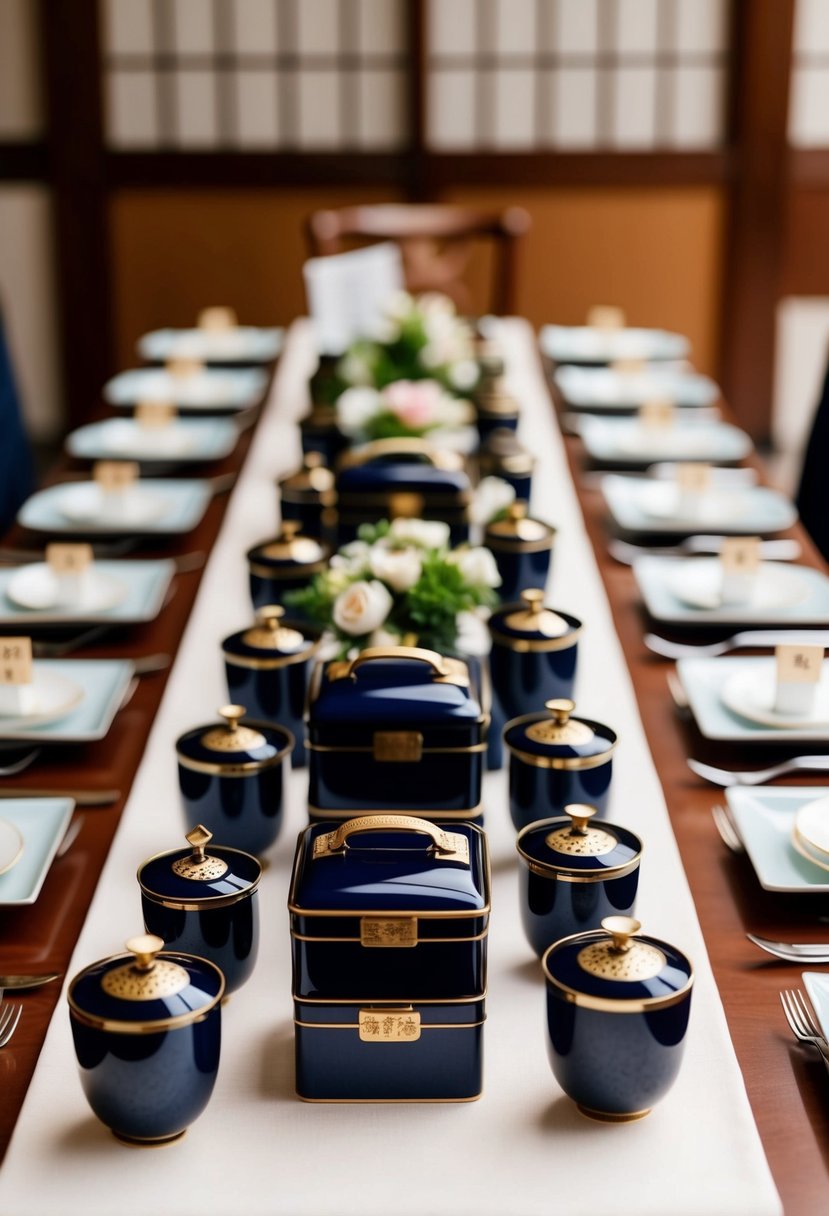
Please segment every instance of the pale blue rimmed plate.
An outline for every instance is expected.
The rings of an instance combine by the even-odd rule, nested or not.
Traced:
[[[789,787],[781,786],[759,787],[733,786],[724,791],[737,829],[761,886],[767,891],[783,893],[829,893],[829,872],[803,858],[791,843],[792,829],[798,811],[806,804],[826,796],[827,787]]]
[[[284,329],[239,326],[221,331],[193,328],[185,329],[165,328],[147,333],[138,340],[137,349],[141,358],[154,362],[164,362],[169,359],[190,358],[210,363],[266,363],[278,358],[284,342]]]
[[[750,454],[753,445],[750,437],[737,427],[717,421],[693,420],[662,426],[648,426],[636,418],[604,418],[589,416],[580,421],[579,434],[592,461],[636,467],[643,467],[657,462],[700,461],[723,464],[736,463]]]
[[[157,463],[168,465],[222,459],[232,451],[238,441],[239,431],[230,418],[179,418],[166,426],[155,428],[142,426],[135,418],[118,417],[107,419],[79,428],[67,437],[66,450],[75,458],[88,460],[127,459],[146,464]]]
[[[267,374],[259,368],[239,368],[223,369],[206,367],[188,376],[174,376],[162,368],[144,368],[127,370],[108,381],[103,390],[105,401],[119,408],[130,408],[141,402],[163,401],[173,403],[179,411],[196,410],[202,411],[241,410],[257,405],[261,399],[267,383]]]
[[[680,576],[685,580],[697,570],[708,586],[712,580],[708,576],[713,566],[720,564],[717,558],[643,556],[634,560],[633,571],[647,611],[655,621],[675,626],[698,626],[711,625],[748,626],[829,625],[829,579],[820,570],[788,563],[763,562],[758,575],[762,582],[754,602],[749,605],[700,607],[687,602],[678,592]]]
[[[582,367],[567,365],[556,369],[552,377],[570,410],[606,413],[631,413],[647,402],[660,400],[673,402],[677,407],[692,408],[711,406],[720,399],[720,390],[713,380],[698,373],[656,365],[647,367],[640,371],[620,371],[607,367]]]
[[[634,328],[606,329],[588,326],[567,327],[547,324],[540,332],[540,345],[544,354],[558,363],[583,364],[603,364],[625,359],[660,360],[674,360],[686,358],[690,351],[690,342],[682,335],[659,329]]]
[[[31,905],[36,901],[58,848],[70,821],[75,804],[71,797],[0,799],[0,815],[17,827],[23,838],[23,851],[19,860],[13,868],[0,876],[0,906],[12,906]]]
[[[94,570],[123,588],[123,598],[106,610],[88,610],[81,606],[75,608],[47,607],[36,609],[24,607],[14,602],[7,589],[14,578],[20,574],[21,568],[0,568],[0,625],[24,626],[33,629],[40,625],[81,624],[133,624],[154,620],[163,604],[175,570],[175,563],[169,560],[105,561],[95,561]]]
[[[723,656],[715,658],[690,658],[678,660],[677,671],[689,701],[689,705],[700,731],[705,737],[719,741],[784,744],[811,741],[818,741],[829,744],[829,725],[778,727],[761,724],[732,711],[723,701],[723,696],[734,683],[735,678],[755,677],[773,680],[776,659],[772,656]],[[829,672],[829,661],[824,661],[823,686]]]
[[[0,716],[0,743],[8,741],[20,741],[36,743],[83,743],[98,740],[105,736],[120,706],[135,670],[131,661],[119,659],[74,659],[35,660],[35,669],[60,676],[82,689],[83,695],[78,705],[58,721],[27,726],[19,722],[14,729],[5,728]]]
[[[802,972],[802,979],[824,1036],[829,1035],[829,974],[817,972]]]
[[[95,515],[88,519],[69,518],[63,505],[72,502],[96,484],[92,482],[70,482],[51,486],[36,493],[24,503],[17,516],[17,523],[33,531],[72,536],[177,534],[189,531],[199,523],[213,494],[212,484],[206,479],[163,479],[141,478],[136,487],[136,493],[142,494],[142,502],[150,499],[155,509],[142,517],[140,524],[136,521],[107,519],[105,515]]]
[[[692,512],[684,511],[673,482],[608,473],[601,481],[601,489],[613,520],[619,529],[631,533],[686,535],[697,533],[712,533],[732,535],[768,535],[790,528],[797,521],[797,511],[789,499],[779,492],[763,486],[713,486],[700,498],[699,507]]]

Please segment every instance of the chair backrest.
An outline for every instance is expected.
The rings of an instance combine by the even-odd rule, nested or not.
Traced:
[[[490,239],[495,245],[494,280],[490,307],[495,313],[505,314],[514,311],[517,241],[530,227],[530,217],[524,209],[512,206],[503,211],[486,211],[463,206],[435,204],[377,204],[316,211],[307,220],[307,234],[312,254],[316,256],[340,253],[355,242],[393,240],[401,246],[407,286],[413,292],[437,290],[450,296],[461,311],[471,311],[471,295],[464,278],[475,241]]]
[[[13,522],[18,509],[35,488],[34,465],[30,443],[24,426],[2,311],[0,311],[0,532],[5,531]]]
[[[826,474],[829,461],[829,366],[827,370],[806,448],[796,502],[801,521],[825,559],[829,562],[829,479]]]

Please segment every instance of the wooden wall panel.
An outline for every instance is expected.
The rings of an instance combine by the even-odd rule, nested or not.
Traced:
[[[528,208],[534,225],[520,253],[518,311],[538,325],[554,319],[578,324],[593,302],[619,303],[633,324],[660,324],[689,334],[698,366],[714,373],[719,322],[723,216],[723,194],[716,187],[648,188],[595,188],[463,189],[445,200],[500,207],[515,204]],[[119,363],[133,363],[135,337],[155,325],[191,323],[199,307],[209,302],[233,304],[243,321],[285,323],[305,308],[300,268],[305,255],[302,222],[313,207],[389,199],[389,191],[262,191],[122,191],[112,199],[112,225],[115,309]],[[477,255],[469,273],[480,307],[486,307],[489,264],[485,253]]]

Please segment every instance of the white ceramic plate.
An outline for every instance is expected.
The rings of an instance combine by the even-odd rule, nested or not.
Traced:
[[[582,367],[567,365],[556,368],[552,377],[570,410],[577,410],[619,413],[632,413],[647,401],[668,400],[683,408],[711,407],[720,397],[720,391],[715,382],[700,374],[654,363],[641,371],[626,372],[607,367]]]
[[[266,374],[259,368],[244,368],[224,369],[207,367],[188,376],[174,376],[162,368],[147,368],[131,369],[118,374],[104,386],[104,397],[111,405],[130,408],[140,401],[173,402],[179,410],[237,410],[249,408],[260,402],[267,383]]]
[[[114,518],[110,512],[94,519],[69,522],[64,511],[66,490],[70,488],[75,492],[91,485],[99,495],[99,489],[92,482],[52,485],[33,494],[22,506],[17,517],[18,523],[29,530],[44,533],[52,539],[59,535],[106,536],[127,535],[140,529],[141,533],[172,535],[190,531],[201,520],[214,492],[212,483],[209,479],[145,478],[140,481],[141,492],[163,501],[168,508],[158,517],[138,526],[134,519]]]
[[[0,714],[0,739],[12,732],[59,721],[69,715],[84,700],[84,690],[79,684],[63,674],[49,670],[35,663],[32,682],[37,700],[37,708],[34,713],[23,715],[12,715]]]
[[[783,729],[754,721],[726,706],[721,694],[724,684],[736,673],[754,670],[764,672],[767,681],[774,682],[776,665],[774,656],[739,656],[727,655],[719,657],[697,657],[681,659],[677,664],[677,672],[687,696],[691,711],[700,731],[705,737],[713,740],[743,743],[772,743],[815,742],[829,745],[829,730],[826,726],[810,723],[808,727],[790,727]],[[825,663],[825,671],[829,676],[829,663]]]
[[[701,421],[678,422],[673,425],[651,426],[635,418],[606,418],[587,416],[581,420],[580,433],[589,456],[596,461],[617,462],[631,465],[667,461],[705,461],[713,463],[733,463],[743,459],[751,452],[752,444],[748,434],[726,423]]]
[[[19,861],[23,851],[24,843],[22,836],[19,830],[14,824],[3,818],[0,822],[0,875],[6,873]]]
[[[792,845],[791,836],[795,817],[802,806],[826,794],[825,787],[733,786],[724,791],[739,834],[761,886],[770,892],[787,893],[829,893],[829,873],[800,856]]]
[[[700,532],[734,535],[769,535],[791,527],[797,521],[797,512],[793,504],[781,493],[763,486],[725,488],[713,486],[709,492],[700,496],[699,509],[688,513],[683,510],[677,486],[673,483],[608,473],[601,481],[602,492],[615,523],[626,532],[659,533],[685,535]]]
[[[93,460],[119,458],[138,460],[143,463],[178,463],[221,459],[232,451],[240,434],[233,420],[225,417],[193,417],[179,418],[165,427],[153,428],[144,427],[133,418],[116,417],[89,424],[71,433],[67,438],[66,447],[70,454],[81,459]]]
[[[31,905],[36,901],[57,850],[69,824],[75,805],[71,798],[22,798],[2,800],[3,816],[17,828],[25,844],[20,859],[10,870],[0,876],[0,907]]]
[[[111,523],[115,521],[128,527],[138,527],[157,522],[167,513],[169,503],[162,494],[147,491],[138,486],[125,490],[116,509],[113,502],[109,502],[97,483],[89,482],[66,486],[57,504],[60,512],[70,523],[93,524]]]
[[[806,715],[779,713],[774,707],[776,692],[776,677],[773,659],[772,664],[764,669],[750,669],[734,671],[724,682],[720,691],[721,699],[726,708],[758,725],[773,727],[783,731],[817,729],[829,729],[829,673],[825,665],[822,677],[816,688],[813,713]]]
[[[128,583],[93,566],[82,583],[82,594],[76,601],[63,605],[59,600],[59,582],[47,563],[38,563],[22,567],[15,571],[5,589],[5,594],[12,603],[22,608],[32,610],[42,610],[58,607],[65,607],[74,614],[106,612],[124,601],[128,592]]]
[[[825,973],[807,971],[802,973],[802,979],[824,1036],[829,1038],[829,976]]]
[[[785,612],[806,600],[811,592],[810,583],[803,576],[800,568],[782,563],[762,562],[757,572],[751,600],[744,605],[728,605],[741,610],[760,613]],[[699,609],[718,609],[723,606],[721,602],[722,568],[719,558],[700,557],[675,566],[668,580],[669,590],[683,603]]]
[[[191,358],[207,362],[230,363],[265,363],[277,358],[282,348],[284,333],[282,329],[245,326],[238,326],[225,330],[210,330],[198,328],[180,329],[169,328],[153,331],[142,336],[138,343],[138,351],[142,358],[161,362],[175,358]]]
[[[682,335],[658,329],[632,328],[608,329],[586,326],[568,327],[548,324],[541,330],[540,345],[545,355],[559,363],[590,364],[609,363],[624,359],[673,360],[686,358],[690,351],[690,342]]]
[[[809,850],[815,854],[815,860],[825,868],[829,868],[829,796],[825,796],[806,803],[798,812],[795,818],[794,831],[799,835],[801,842],[807,846]]]

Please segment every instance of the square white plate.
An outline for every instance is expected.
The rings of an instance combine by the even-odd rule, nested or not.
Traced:
[[[14,567],[0,568],[0,625],[24,626],[33,629],[43,625],[78,624],[134,624],[155,619],[163,604],[175,570],[175,562],[163,560],[96,561],[95,569],[122,583],[127,591],[124,598],[107,610],[96,611],[56,607],[40,609],[26,609],[13,602],[6,594],[6,589],[18,571]]]
[[[83,689],[84,695],[77,707],[59,720],[37,725],[23,726],[10,730],[4,728],[0,717],[0,741],[20,741],[36,743],[83,743],[98,740],[105,736],[121,704],[133,676],[134,666],[131,661],[119,659],[73,659],[36,659],[34,667],[50,671],[66,678]]]
[[[818,972],[802,972],[802,978],[819,1023],[825,1037],[829,1036],[829,974]]]
[[[621,371],[608,367],[581,367],[570,365],[558,366],[553,374],[553,380],[570,410],[611,414],[631,414],[646,402],[658,400],[672,401],[677,407],[693,409],[712,406],[720,399],[720,391],[715,382],[707,377],[681,368],[655,364],[638,371]]]
[[[30,530],[55,535],[89,536],[104,535],[173,535],[190,531],[200,522],[213,494],[211,482],[205,479],[165,479],[141,478],[138,485],[142,493],[160,502],[159,514],[138,526],[132,523],[96,517],[89,521],[69,519],[64,512],[62,502],[67,491],[74,496],[80,487],[93,486],[94,482],[69,482],[53,485],[32,495],[18,511],[17,522]]]
[[[606,418],[587,416],[580,420],[579,432],[589,457],[596,462],[641,467],[660,462],[687,461],[703,461],[722,464],[735,463],[745,458],[752,450],[752,441],[744,431],[727,423],[703,420],[679,421],[672,425],[652,427],[642,423],[639,418]]]
[[[540,346],[546,356],[558,363],[585,364],[605,364],[624,359],[673,360],[686,358],[690,351],[690,342],[683,335],[659,329],[637,328],[604,329],[588,326],[563,326],[550,324],[543,327],[540,333]]]
[[[826,795],[827,787],[733,786],[724,791],[739,834],[761,886],[767,891],[785,893],[829,893],[829,872],[803,858],[791,845],[791,833],[796,814],[803,805]]]
[[[221,417],[180,417],[167,426],[156,429],[144,427],[134,418],[119,417],[101,420],[73,431],[66,439],[66,450],[75,458],[88,460],[129,459],[145,464],[158,463],[169,465],[222,459],[232,451],[238,440],[239,432],[232,419]]]
[[[115,407],[130,408],[142,401],[172,402],[179,411],[233,411],[250,408],[260,403],[267,384],[267,374],[259,368],[234,368],[226,369],[206,367],[189,376],[173,376],[163,368],[145,368],[131,369],[118,374],[104,386],[103,394],[106,401]]]
[[[634,560],[633,570],[648,613],[656,621],[671,625],[688,626],[720,625],[747,626],[829,625],[829,578],[819,570],[790,563],[763,563],[772,578],[778,570],[783,578],[802,589],[802,597],[783,608],[747,605],[710,608],[694,607],[679,597],[672,585],[679,572],[693,567],[693,563],[715,560],[710,558],[645,556]]]
[[[782,493],[763,486],[713,487],[702,498],[700,510],[693,515],[682,515],[674,506],[675,484],[663,481],[608,473],[601,481],[602,492],[616,527],[628,533],[664,534],[685,536],[700,533],[736,535],[768,535],[790,528],[797,521],[797,512],[793,504]]]
[[[154,363],[176,358],[191,358],[210,363],[226,364],[267,363],[277,358],[283,346],[284,330],[277,328],[239,326],[220,331],[197,328],[166,328],[149,332],[140,338],[137,345],[139,356]]]
[[[829,726],[813,728],[773,727],[757,724],[729,710],[721,701],[721,692],[726,682],[737,673],[768,672],[774,669],[775,656],[728,656],[712,658],[687,658],[677,661],[677,671],[689,701],[689,705],[701,734],[713,740],[722,741],[784,744],[811,741],[829,742]],[[824,672],[829,666],[829,660],[824,660]]]
[[[71,818],[75,804],[70,797],[3,799],[0,803],[0,814],[18,828],[24,840],[23,854],[14,867],[0,876],[0,907],[30,905],[35,902]]]

